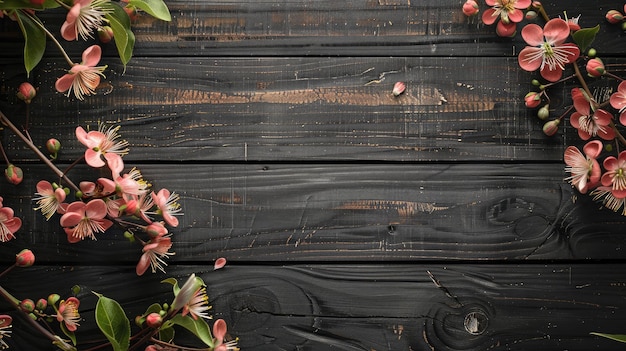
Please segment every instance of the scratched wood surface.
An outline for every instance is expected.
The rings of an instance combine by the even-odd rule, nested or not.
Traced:
[[[625,255],[624,219],[579,195],[564,181],[562,157],[565,146],[577,142],[575,131],[566,123],[557,136],[547,139],[541,132],[542,123],[520,103],[535,76],[519,70],[515,55],[525,44],[519,39],[496,38],[492,28],[464,18],[457,0],[240,1],[167,1],[174,19],[169,24],[142,18],[135,24],[136,54],[124,73],[111,46],[104,49],[109,70],[96,95],[81,103],[52,91],[53,83],[67,68],[51,46],[43,63],[29,79],[41,89],[31,108],[30,131],[40,146],[50,137],[60,138],[64,146],[58,162],[62,169],[82,154],[82,148],[73,138],[76,125],[96,127],[100,122],[121,124],[121,134],[132,146],[125,163],[139,167],[156,188],[166,187],[181,194],[184,215],[174,237],[176,255],[169,259],[168,273],[135,277],[133,266],[139,257],[139,246],[126,242],[118,229],[90,241],[68,245],[55,217],[47,222],[33,210],[31,198],[39,178],[54,179],[7,130],[1,138],[11,158],[26,170],[26,180],[16,188],[0,182],[0,195],[25,222],[16,240],[0,246],[0,261],[9,264],[17,250],[27,246],[37,252],[38,267],[4,277],[1,284],[22,297],[35,299],[54,291],[63,293],[76,283],[83,288],[81,340],[98,338],[93,321],[94,290],[121,301],[132,318],[152,302],[168,302],[170,288],[158,283],[166,277],[199,273],[207,282],[216,318],[225,318],[244,350],[618,350],[622,345],[592,336],[590,332],[626,333],[623,272]],[[606,10],[624,8],[621,2],[543,2],[553,17],[565,9],[587,27],[602,21],[595,47],[613,73],[626,74],[625,33],[603,22]],[[25,77],[20,65],[21,39],[14,23],[0,19],[0,109],[18,124],[24,123],[24,110],[13,94]],[[14,350],[53,350],[28,329],[17,329],[9,342]],[[568,84],[550,92],[555,111],[567,107]],[[223,255],[232,264],[223,271],[211,272],[213,260]],[[394,98],[390,90],[396,81],[407,82],[407,92]],[[610,92],[603,79],[590,85],[598,95]],[[80,166],[69,174],[76,178],[97,176]],[[84,47],[78,44],[69,51],[77,58]]]

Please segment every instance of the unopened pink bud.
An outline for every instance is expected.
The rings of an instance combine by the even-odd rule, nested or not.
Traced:
[[[61,143],[57,139],[53,138],[50,138],[46,143],[46,147],[49,153],[55,155],[59,151],[61,147]]]
[[[33,300],[29,299],[25,299],[20,302],[20,309],[26,312],[33,312],[35,308],[35,304]]]
[[[614,24],[620,23],[623,19],[624,17],[622,13],[617,10],[609,10],[606,14],[606,18],[609,23]]]
[[[21,100],[28,104],[30,103],[32,99],[36,96],[36,90],[31,84],[27,82],[22,82],[18,88],[17,97]]]
[[[501,37],[511,37],[515,36],[517,28],[516,23],[512,22],[504,23],[506,22],[500,20],[496,26],[496,34]]]
[[[153,222],[146,227],[146,231],[148,235],[152,238],[160,237],[168,233],[168,231],[166,227],[160,222]]]
[[[538,107],[541,102],[541,97],[540,93],[536,92],[531,92],[527,93],[524,99],[525,101],[525,106],[528,108],[534,108]]]
[[[542,129],[545,135],[549,136],[553,136],[558,131],[558,127],[560,123],[560,119],[554,119],[556,120],[549,121],[545,123]]]
[[[5,176],[8,181],[12,184],[16,185],[21,183],[23,179],[23,172],[21,168],[16,166],[12,164],[9,164],[7,168],[5,170]]]
[[[392,93],[394,96],[398,96],[402,94],[405,90],[406,88],[406,84],[402,82],[396,82],[394,85],[392,92]]]
[[[150,313],[146,318],[145,322],[147,326],[153,328],[157,328],[161,326],[162,322],[163,322],[162,317],[159,313]]]
[[[531,21],[535,20],[538,16],[537,12],[530,10],[531,11],[527,11],[525,17],[527,20]]]
[[[100,41],[101,42],[105,44],[111,42],[112,38],[113,40],[114,34],[112,28],[109,26],[105,26],[103,27],[102,27],[97,30],[97,34]]]
[[[40,311],[42,311],[46,309],[48,305],[48,303],[46,299],[41,298],[41,299],[38,300],[36,304],[36,309]]]
[[[532,7],[533,7],[538,9],[542,7],[542,3],[539,1],[532,1]]]
[[[597,58],[593,58],[588,61],[586,65],[586,70],[589,76],[594,77],[599,77],[605,74],[605,67],[601,59]]]
[[[16,256],[16,266],[21,267],[29,267],[33,265],[35,261],[35,257],[32,251],[28,249],[23,249],[23,250],[19,252]]]
[[[463,13],[467,16],[472,16],[476,15],[479,11],[479,7],[475,0],[468,0],[464,3],[463,8]]]

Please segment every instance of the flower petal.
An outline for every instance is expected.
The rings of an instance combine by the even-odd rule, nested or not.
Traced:
[[[101,219],[106,216],[107,210],[106,203],[101,199],[93,199],[86,204],[85,211],[86,216],[91,219]]]
[[[545,79],[551,82],[555,82],[559,80],[562,76],[563,71],[558,67],[554,67],[556,68],[554,70],[550,69],[549,65],[544,65],[540,72],[541,76]]]
[[[565,20],[558,18],[554,18],[547,22],[543,30],[543,36],[545,36],[547,42],[551,44],[560,44],[564,42],[570,35],[570,31],[569,26]]]
[[[540,68],[542,61],[542,55],[541,57],[542,52],[540,48],[528,46],[521,50],[518,56],[518,62],[521,68],[527,71],[531,72],[535,71]]]
[[[538,46],[543,44],[544,40],[543,35],[544,37],[543,29],[538,25],[530,23],[522,28],[521,34],[526,43],[531,46]]]
[[[482,20],[484,24],[489,25],[490,25],[496,22],[495,21],[500,17],[496,15],[496,11],[492,8],[486,9],[482,16]]]
[[[99,62],[101,57],[101,50],[100,46],[96,45],[92,45],[85,50],[82,55],[82,64],[86,65],[87,66],[92,67],[96,66]]]
[[[603,150],[603,146],[602,142],[598,140],[588,142],[583,148],[583,151],[586,156],[594,159],[598,157],[602,151]]]

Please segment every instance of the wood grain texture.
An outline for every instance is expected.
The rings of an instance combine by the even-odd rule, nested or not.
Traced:
[[[267,1],[207,0],[189,1],[176,0],[167,2],[172,14],[172,21],[168,24],[146,16],[140,17],[133,27],[137,40],[136,51],[143,56],[161,57],[165,54],[177,56],[215,56],[244,57],[267,56],[285,57],[292,56],[444,56],[516,56],[511,46],[511,38],[497,38],[494,26],[485,26],[476,19],[469,19],[462,14],[459,3],[434,0],[350,0],[341,1],[323,0],[314,1],[298,0]],[[561,16],[564,9],[571,17],[581,15],[581,26],[594,27],[609,9],[623,9],[623,2],[612,1],[568,3],[565,7],[560,1],[542,1],[551,17]],[[601,52],[609,55],[621,52],[620,27],[603,24],[600,38],[594,46]],[[8,26],[2,34],[3,43],[15,50],[0,51],[0,56],[7,56],[20,48],[21,40],[17,25]],[[78,58],[85,45],[72,46],[71,53]],[[48,22],[62,24],[58,17],[49,15],[42,18]],[[525,44],[519,36],[512,41],[519,51]],[[109,56],[117,55],[113,44],[104,52]],[[47,52],[57,55],[55,48],[50,44]]]
[[[601,211],[587,198],[579,198],[563,180],[563,165],[511,165],[439,164],[417,165],[372,164],[342,165],[317,164],[305,165],[267,164],[225,165],[184,165],[184,178],[179,165],[142,165],[140,169],[156,191],[163,186],[180,193],[184,215],[173,237],[175,254],[169,263],[210,262],[220,256],[239,261],[271,262],[300,261],[367,261],[579,259],[623,259],[626,241],[621,230],[625,219],[609,211]],[[3,193],[5,205],[23,208],[17,215],[25,219],[24,231],[4,246],[16,249],[30,244],[43,262],[136,263],[140,254],[139,247],[124,240],[119,230],[97,236],[98,240],[68,245],[58,223],[58,215],[47,223],[28,206],[16,206],[30,202],[28,188],[34,189],[34,180],[28,180],[17,189]],[[41,168],[32,167],[26,173],[42,174]]]
[[[51,91],[55,78],[63,73],[63,65],[52,64],[35,79],[41,79],[38,100],[31,105],[31,133],[41,144],[54,135],[66,145],[61,156],[70,160],[79,156],[83,147],[75,141],[74,130],[77,125],[97,127],[99,121],[121,124],[121,135],[131,143],[130,159],[148,161],[221,160],[244,161],[301,160],[492,161],[528,160],[561,160],[565,136],[545,137],[541,130],[542,123],[523,107],[523,96],[529,91],[531,75],[518,69],[516,59],[502,58],[325,58],[244,58],[134,59],[123,76],[121,67],[113,65],[98,94],[83,102],[62,98],[59,93]],[[24,112],[16,103],[5,108],[17,125],[24,120]],[[391,93],[395,81],[404,81],[409,86],[403,95],[395,98]],[[557,94],[551,103],[555,111],[569,103]],[[19,151],[19,142],[8,133],[6,143]],[[33,158],[29,152],[23,152],[14,157]],[[17,85],[18,79],[7,79]]]
[[[575,264],[529,265],[474,265],[449,263],[444,265],[305,265],[275,266],[228,266],[223,270],[211,272],[211,268],[179,266],[171,270],[171,274],[181,280],[194,271],[207,282],[214,317],[227,319],[230,333],[239,337],[241,349],[266,351],[297,350],[397,351],[404,350],[526,350],[538,348],[549,350],[620,350],[620,344],[589,335],[593,331],[622,332],[625,318],[621,312],[626,306],[623,297],[626,287],[622,272],[625,267],[617,264],[608,269],[603,265]],[[26,297],[36,299],[53,291],[63,292],[75,283],[81,286],[81,313],[84,319],[77,340],[87,341],[98,337],[92,317],[96,297],[89,291],[93,290],[119,301],[127,310],[131,320],[153,302],[171,302],[171,286],[158,283],[163,278],[155,275],[140,278],[142,289],[127,289],[127,282],[134,279],[131,267],[43,267],[27,269],[19,276],[11,275],[5,278],[12,288]],[[45,341],[37,340],[26,328],[15,331],[13,337],[7,340],[16,351],[33,350],[23,346],[25,342],[43,351],[52,350]],[[47,283],[44,292],[33,287],[32,280]],[[431,279],[429,272],[445,290],[437,287]]]

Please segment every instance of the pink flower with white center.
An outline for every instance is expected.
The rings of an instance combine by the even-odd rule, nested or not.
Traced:
[[[15,238],[14,233],[21,228],[22,222],[20,218],[14,216],[14,212],[12,208],[8,207],[4,207],[2,204],[3,199],[0,197],[0,242],[6,242]]]
[[[197,289],[188,303],[183,306],[182,315],[184,316],[188,314],[195,320],[199,318],[209,319],[212,317],[207,313],[211,308],[208,304],[209,299],[206,293],[206,287],[202,286]]]
[[[626,197],[621,198],[617,198],[613,195],[612,191],[612,187],[604,186],[599,186],[590,193],[595,201],[601,200],[603,205],[607,208],[611,209],[615,212],[620,212],[620,209],[622,215],[626,216]]]
[[[38,182],[36,186],[37,190],[36,197],[32,198],[37,201],[38,208],[37,206],[34,210],[41,210],[42,213],[48,221],[59,209],[62,202],[65,201],[66,195],[65,190],[59,187],[55,189],[50,182],[43,180]]]
[[[602,109],[597,109],[592,112],[592,103],[587,97],[583,90],[579,88],[573,88],[571,94],[576,111],[570,117],[570,124],[577,129],[579,137],[583,140],[587,140],[594,136],[598,136],[605,140],[613,140],[615,137],[615,132],[610,125],[614,116]]]
[[[109,128],[105,130],[105,126],[101,123],[99,130],[86,132],[81,126],[77,127],[75,132],[77,138],[87,149],[85,152],[85,159],[88,165],[95,168],[104,167],[107,163],[101,158],[106,157],[108,162],[113,159],[123,164],[120,157],[128,153],[128,142],[124,140],[117,140],[121,137],[117,133],[119,126]]]
[[[67,97],[72,93],[79,100],[84,100],[84,96],[95,95],[95,90],[100,83],[100,78],[104,76],[103,72],[107,66],[96,66],[100,60],[101,56],[101,48],[97,45],[93,45],[86,49],[82,55],[82,62],[79,64],[74,64],[68,73],[56,80],[55,87],[57,91],[63,93],[67,91]]]
[[[91,238],[95,240],[95,234],[105,232],[113,223],[104,217],[107,215],[107,204],[101,199],[94,199],[85,204],[79,200],[68,205],[66,212],[60,219],[60,224],[64,229],[68,237],[69,242],[74,243],[87,238]]]
[[[583,148],[584,156],[579,149],[573,146],[569,146],[565,151],[564,156],[564,160],[567,166],[565,170],[570,173],[570,177],[566,178],[573,186],[577,188],[580,193],[584,194],[591,188],[595,187],[599,183],[601,175],[601,170],[597,158],[600,154],[603,148],[602,142],[595,140],[587,143]]]
[[[172,246],[171,237],[164,235],[160,236],[157,236],[151,239],[148,243],[144,244],[143,253],[136,267],[136,274],[139,276],[143,275],[150,266],[152,273],[156,273],[157,269],[164,273],[165,273],[164,266],[168,266],[164,259],[168,258],[176,253],[169,252]]]
[[[622,125],[626,125],[626,81],[623,81],[618,85],[617,92],[613,93],[610,98],[610,103],[613,108],[619,110],[620,114],[619,120]]]
[[[170,191],[166,189],[162,189],[157,193],[152,192],[152,198],[154,202],[158,208],[158,213],[162,215],[166,223],[171,226],[174,227],[178,226],[179,222],[175,215],[182,215],[181,211],[181,207],[178,201],[180,197],[175,193],[170,193]]]
[[[77,40],[79,35],[84,41],[91,37],[93,40],[93,32],[102,27],[106,14],[110,13],[114,10],[109,6],[110,0],[77,0],[67,13],[66,19],[61,28],[62,37],[68,41]]]
[[[78,310],[80,303],[79,299],[75,297],[69,297],[68,299],[60,302],[56,316],[58,322],[64,323],[68,331],[72,332],[76,331],[81,317]]]
[[[138,196],[136,195],[125,195],[125,198],[123,206],[125,213],[141,218],[144,221],[149,224],[152,223],[152,219],[148,216],[148,212],[151,210],[154,205],[152,198],[146,192]]]
[[[482,19],[485,24],[490,25],[494,23],[498,18],[506,24],[512,22],[516,23],[521,22],[524,18],[524,14],[522,10],[528,8],[531,4],[531,0],[485,0],[486,4],[491,7],[483,13]]]
[[[214,351],[238,351],[239,349],[237,346],[237,340],[233,340],[225,342],[224,341],[227,331],[227,327],[226,323],[223,319],[219,319],[215,321],[212,330],[213,330],[213,334],[215,341],[215,346]]]
[[[580,56],[580,49],[574,43],[564,43],[570,34],[570,28],[566,21],[556,18],[547,22],[543,29],[539,26],[535,24],[529,24],[523,27],[521,34],[523,38],[529,46],[522,49],[518,56],[518,61],[521,68],[527,71],[534,71],[539,69],[542,77],[547,80],[553,82],[558,81],[561,77],[566,64],[574,62]]]
[[[611,194],[618,199],[626,197],[626,150],[619,153],[617,158],[610,156],[605,159],[603,163],[606,172],[602,175],[601,180],[603,186],[612,186]]]
[[[9,346],[3,339],[6,335],[6,337],[10,337],[12,331],[10,330],[12,326],[12,317],[8,315],[0,315],[0,349],[5,349],[9,348]]]

